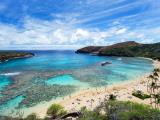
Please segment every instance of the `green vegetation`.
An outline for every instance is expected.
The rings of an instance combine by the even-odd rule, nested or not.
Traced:
[[[78,50],[77,49],[77,53],[97,53],[97,55],[110,56],[114,56],[131,57],[146,57],[154,59],[156,59],[160,60],[160,43],[148,44],[140,44],[133,41],[127,41],[129,42],[124,42],[115,44],[110,46],[96,47],[98,46],[90,46],[82,48]]]
[[[106,116],[99,113],[99,111],[91,111],[86,109],[86,107],[82,107],[84,108],[81,108],[80,112],[83,114],[77,119],[80,120],[106,120]]]
[[[101,49],[103,47],[101,46],[87,46],[89,47],[85,47],[76,51],[76,53],[94,53],[95,51],[95,53]]]
[[[116,100],[116,96],[112,94],[109,95],[109,100]]]
[[[36,114],[34,113],[33,113],[29,115],[25,118],[23,119],[26,120],[40,120]]]
[[[95,109],[96,110],[91,111],[86,109],[86,108],[81,109],[82,115],[79,119],[80,120],[160,120],[160,110],[151,108],[150,106],[145,105],[131,102],[127,102],[114,100],[110,100],[108,101]]]
[[[139,98],[143,100],[149,98],[151,98],[151,96],[147,94],[145,94],[141,91],[137,90],[138,91],[135,91],[131,94],[134,96]]]
[[[76,120],[160,120],[160,110],[156,109],[153,108],[147,105],[135,103],[133,102],[128,102],[113,100],[109,100],[105,102],[92,111],[91,110],[87,110],[86,107],[81,108],[80,113],[81,113],[78,119]],[[63,107],[57,104],[54,104],[48,109],[47,114],[50,115],[43,119],[38,118],[36,114],[32,113],[34,114],[29,115],[25,118],[15,118],[11,120],[50,120],[59,119],[66,114],[66,112]],[[9,117],[5,117],[8,118],[3,120],[10,120],[10,118]],[[1,116],[0,119],[2,118]]]
[[[153,70],[152,74],[148,76],[148,81],[147,90],[150,94],[151,98],[150,100],[150,104],[156,108],[158,108],[158,107],[160,104],[160,81],[159,77],[160,69],[158,68],[157,68]]]
[[[31,57],[35,55],[32,53],[23,52],[17,51],[18,52],[14,51],[0,51],[0,62],[4,62],[12,59],[22,58],[27,57]]]
[[[131,102],[115,101],[108,101],[105,105],[105,109],[108,119],[109,120],[159,120],[160,118],[160,111],[156,109],[154,109],[149,106],[141,104]]]
[[[66,114],[67,113],[64,109],[64,107],[58,104],[54,104],[52,105],[51,105],[49,109],[47,111],[47,115],[51,116],[53,118],[57,118]]]

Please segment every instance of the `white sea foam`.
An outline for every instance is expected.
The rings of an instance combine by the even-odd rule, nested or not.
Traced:
[[[21,73],[19,72],[14,72],[12,73],[1,73],[0,75],[11,76],[19,75]]]
[[[122,58],[118,58],[118,60],[122,60]]]

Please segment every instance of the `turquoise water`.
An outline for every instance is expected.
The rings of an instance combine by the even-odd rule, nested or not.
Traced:
[[[23,96],[18,96],[10,100],[5,102],[4,104],[0,106],[1,112],[3,112],[3,114],[8,115],[14,115],[18,113],[19,109],[16,109],[21,102],[24,98]]]
[[[125,81],[129,80],[133,80],[139,76],[152,71],[153,69],[152,61],[147,59],[139,58],[117,57],[94,56],[85,54],[75,54],[74,51],[29,51],[35,53],[35,56],[31,58],[14,60],[4,63],[0,63],[0,115],[10,115],[11,110],[14,109],[33,106],[41,102],[69,95],[78,90],[90,87],[97,87],[106,86],[114,83],[114,84]],[[106,61],[112,63],[105,66],[101,66],[101,63]]]
[[[0,91],[4,89],[6,86],[10,84],[10,81],[8,77],[6,76],[0,76],[0,83],[1,81],[0,86]]]
[[[67,74],[63,75],[62,75],[51,78],[46,81],[47,86],[48,85],[52,85],[56,84],[61,85],[74,85],[78,86],[79,85],[83,85],[83,83],[77,80],[72,76]]]

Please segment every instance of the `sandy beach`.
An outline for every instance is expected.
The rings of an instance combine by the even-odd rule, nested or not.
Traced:
[[[104,87],[91,89],[87,89],[81,90],[69,96],[63,97],[65,98],[60,98],[56,100],[50,100],[52,101],[42,103],[30,108],[26,109],[24,109],[24,113],[25,113],[24,117],[28,115],[28,114],[35,113],[41,118],[45,117],[48,107],[54,103],[56,103],[60,104],[69,112],[77,111],[82,107],[86,106],[87,108],[92,110],[93,109],[99,105],[101,105],[99,104],[109,98],[109,94],[113,94],[117,96],[117,100],[127,101],[131,101],[139,103],[148,104],[149,106],[150,102],[150,99],[142,100],[136,97],[132,96],[132,92],[135,90],[141,90],[145,93],[147,93],[147,77],[148,77],[150,73],[145,74],[145,75],[137,77],[137,79],[136,80],[132,80],[121,83]],[[160,68],[160,62],[156,61],[153,62],[155,68]]]

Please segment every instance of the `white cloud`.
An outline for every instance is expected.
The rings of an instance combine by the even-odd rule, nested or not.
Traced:
[[[61,21],[50,21],[52,22],[44,21],[40,21],[31,19],[27,19],[24,26],[24,29],[20,29],[13,26],[5,25],[1,24],[0,27],[0,29],[4,29],[1,31],[0,32],[0,44],[9,45],[53,45],[70,45],[82,44],[86,45],[85,44],[97,43],[97,40],[101,41],[101,39],[102,39],[106,36],[105,33],[100,31],[101,30],[95,31],[94,29],[90,31],[90,30],[79,28],[73,28],[75,27],[71,24],[64,23]]]
[[[90,29],[75,27],[73,23],[62,22],[61,20],[45,21],[37,20],[28,17],[25,21],[24,27],[23,29],[17,28],[15,26],[0,24],[0,41],[1,49],[6,48],[15,48],[15,46],[18,48],[22,47],[33,46],[28,48],[33,48],[37,46],[37,48],[41,48],[45,49],[45,47],[51,46],[64,45],[71,47],[70,45],[74,46],[79,45],[77,46],[94,45],[106,45],[112,43],[125,41],[130,40],[134,40],[140,42],[148,43],[151,42],[155,42],[156,40],[160,40],[160,36],[159,38],[158,36],[160,29],[160,28],[144,29],[138,29],[132,30],[125,26],[120,25],[110,28],[102,30],[95,28]]]
[[[125,28],[123,28],[116,31],[117,36],[119,34],[123,34],[128,30]]]

